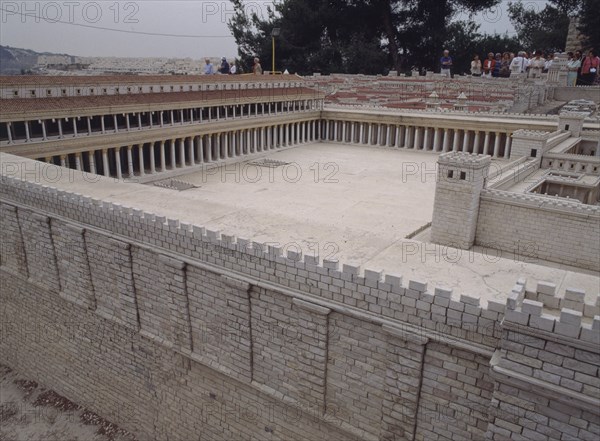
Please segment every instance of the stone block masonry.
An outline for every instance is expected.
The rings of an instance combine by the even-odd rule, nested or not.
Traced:
[[[600,265],[599,243],[597,239],[600,235],[600,211],[598,207],[585,205],[570,201],[562,201],[536,195],[522,195],[494,190],[483,190],[481,197],[476,237],[476,244],[498,249],[526,257],[529,261],[546,260],[596,271]]]
[[[503,439],[508,430],[526,440],[536,418],[548,417],[548,439],[567,439],[573,431],[594,433],[596,416],[585,408],[597,398],[598,347],[590,344],[598,333],[597,304],[587,304],[575,288],[560,297],[547,284],[530,293],[522,280],[508,297],[508,306],[429,286],[424,282],[329,261],[323,263],[315,256],[283,255],[282,251],[154,214],[3,176],[0,188],[2,239],[7,238],[11,252],[1,251],[3,333],[0,354],[8,365],[53,387],[59,393],[103,415],[123,409],[115,423],[137,434],[140,439],[265,440],[460,440]],[[552,422],[554,403],[537,403],[530,420],[519,420],[506,405],[506,387],[516,389],[509,397],[526,394],[540,380],[558,387],[581,412]],[[515,341],[517,323],[524,340],[544,332],[546,359],[535,342],[526,350],[524,341]],[[30,259],[37,243],[45,252]],[[541,311],[537,302],[548,303]]]

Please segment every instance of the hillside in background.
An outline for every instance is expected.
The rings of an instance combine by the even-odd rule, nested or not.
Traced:
[[[32,50],[0,45],[0,74],[5,75],[18,75],[25,73],[36,65],[38,60],[38,56],[43,55],[64,55],[62,54],[55,54],[47,52],[39,53]]]

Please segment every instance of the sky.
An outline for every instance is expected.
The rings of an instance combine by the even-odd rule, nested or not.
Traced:
[[[237,49],[226,23],[231,16],[233,8],[228,0],[191,0],[185,1],[163,0],[119,1],[114,0],[14,1],[0,0],[1,9],[0,44],[34,50],[83,56],[154,57],[199,59],[208,56],[223,56],[232,57],[237,55]],[[508,0],[502,0],[501,6],[478,15],[475,19],[481,26],[481,31],[491,33],[515,33],[507,15]],[[271,2],[266,0],[246,0],[246,9],[265,14]],[[543,0],[523,0],[529,8],[542,9],[547,2]]]

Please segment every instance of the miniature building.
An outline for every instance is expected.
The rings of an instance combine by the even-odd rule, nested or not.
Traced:
[[[0,77],[0,280],[0,319],[5,330],[0,341],[1,361],[101,416],[127,412],[118,424],[141,439],[380,440],[442,441],[595,439],[599,433],[600,305],[598,268],[600,264],[600,124],[584,115],[530,115],[377,107],[381,86],[407,97],[454,99],[459,91],[423,87],[417,79],[383,77],[370,91],[344,95],[350,84],[367,84],[372,78],[272,76],[237,77]],[[313,87],[321,81],[343,84],[332,97]],[[509,107],[527,104],[520,96]]]

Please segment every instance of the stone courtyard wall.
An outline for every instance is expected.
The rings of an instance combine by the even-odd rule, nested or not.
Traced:
[[[499,383],[492,380],[491,357],[507,338],[502,326],[506,305],[491,301],[481,305],[479,299],[392,275],[292,252],[228,236],[153,214],[22,180],[19,172],[1,176],[0,197],[2,334],[0,352],[5,364],[51,386],[59,393],[108,418],[143,439],[212,440],[480,440],[492,435],[488,426]],[[582,309],[586,319],[598,313],[594,305]],[[3,155],[24,167],[34,161]],[[523,294],[525,282],[521,280],[513,290]],[[579,422],[571,422],[562,432],[573,431]],[[594,396],[595,390],[582,390],[582,397]],[[594,422],[586,421],[585,430],[594,430]]]
[[[582,204],[572,201],[537,195],[518,194],[497,190],[483,190],[481,196],[476,237],[476,244],[512,253],[516,256],[524,256],[531,262],[545,260],[596,271],[600,266],[600,247],[597,239],[600,235],[600,207]]]

